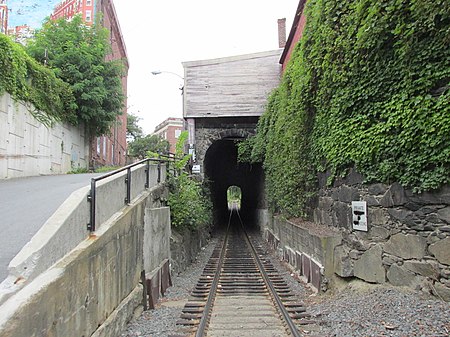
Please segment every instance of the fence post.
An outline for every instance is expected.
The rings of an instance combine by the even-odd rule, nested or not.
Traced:
[[[157,183],[160,183],[161,179],[161,161],[158,161],[158,165],[157,168],[158,170]]]
[[[125,202],[127,204],[129,204],[131,200],[131,168],[128,168],[127,171],[127,176],[125,180],[127,187]]]
[[[145,188],[149,188],[149,183],[150,167],[150,160],[147,160],[146,165],[146,179]]]
[[[91,188],[90,193],[88,196],[88,202],[90,202],[90,221],[87,226],[87,230],[91,231],[91,232],[95,231],[96,213],[95,215],[96,207],[96,182],[95,178],[91,178]]]

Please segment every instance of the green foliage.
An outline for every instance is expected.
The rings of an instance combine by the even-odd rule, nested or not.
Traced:
[[[74,168],[70,171],[66,173],[68,174],[83,174],[88,173],[90,172],[88,168],[82,167],[76,167],[78,168]]]
[[[397,182],[416,191],[436,189],[450,181],[450,25],[450,2],[443,0],[385,0],[381,1],[365,0],[354,1],[322,0],[310,0],[307,4],[307,24],[301,41],[297,46],[280,85],[270,97],[267,110],[260,120],[256,136],[239,146],[242,160],[263,161],[267,179],[268,193],[272,207],[289,215],[305,215],[310,198],[317,189],[315,178],[319,171],[331,171],[330,184],[335,176],[344,174],[348,168],[354,167],[370,181]]]
[[[130,112],[130,113],[127,114],[127,138],[134,140],[143,136],[143,131],[141,127],[138,124],[141,119],[141,118],[137,116]]]
[[[189,229],[195,229],[210,224],[212,220],[212,205],[207,188],[199,182],[191,178],[184,169],[191,155],[183,155],[183,149],[188,135],[186,131],[183,131],[178,139],[177,144],[176,158],[183,158],[180,160],[175,161],[175,174],[170,174],[168,181],[170,190],[168,202],[171,210],[171,222],[174,227],[180,229],[186,228]]]
[[[129,156],[138,158],[143,159],[147,157],[149,152],[160,153],[164,153],[168,152],[170,144],[165,140],[156,135],[148,135],[144,137],[139,137],[134,140],[128,144],[128,152]]]
[[[56,121],[64,121],[73,122],[75,116],[74,107],[74,98],[72,94],[70,86],[58,79],[52,71],[40,65],[33,59],[27,55],[22,46],[11,41],[7,36],[0,34],[0,94],[6,92],[10,93],[13,98],[26,104],[31,108],[31,103],[34,107],[31,112],[35,118],[45,125],[49,126]]]
[[[116,121],[116,117],[122,113],[124,100],[121,83],[122,71],[121,61],[107,61],[105,57],[109,54],[108,31],[96,24],[92,27],[86,26],[79,15],[68,21],[62,19],[54,21],[48,20],[37,34],[35,40],[27,44],[27,51],[30,55],[43,64],[47,64],[56,74],[61,79],[70,84],[75,100],[76,106],[77,120],[84,122],[90,135],[101,135],[108,132],[112,123]]]
[[[116,170],[122,167],[118,166],[103,166],[101,167],[100,167],[96,169],[95,168],[95,173],[104,173]]]

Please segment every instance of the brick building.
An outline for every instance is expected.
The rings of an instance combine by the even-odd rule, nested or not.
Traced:
[[[183,129],[183,118],[169,118],[164,121],[158,125],[156,127],[152,135],[156,135],[163,139],[167,140],[169,142],[170,146],[169,152],[175,153],[177,141]]]
[[[283,71],[284,71],[292,55],[292,53],[297,43],[302,36],[305,27],[306,21],[306,17],[304,11],[305,4],[307,0],[300,0],[298,5],[291,29],[286,43],[283,45],[280,44],[280,48],[284,48],[282,55],[279,62],[282,66]],[[279,34],[283,34],[281,30],[279,28]],[[282,25],[282,22],[279,21],[279,25]]]
[[[7,34],[8,22],[8,7],[6,3],[6,0],[0,0],[0,33]]]
[[[7,33],[7,35],[13,38],[15,42],[17,42],[23,45],[26,45],[27,41],[35,36],[35,29],[27,25],[20,25],[22,26],[17,26],[8,28]]]
[[[129,65],[126,49],[114,5],[112,0],[65,0],[56,6],[51,18],[56,19],[62,17],[69,19],[75,15],[81,13],[86,23],[91,24],[100,13],[102,26],[109,30],[110,34],[111,53],[105,58],[108,60],[122,60],[124,65],[124,75],[122,78],[122,90],[125,98],[123,114],[118,116],[108,135],[96,137],[92,140],[90,148],[90,166],[94,168],[100,166],[122,166],[126,164],[127,145],[126,138],[127,114],[126,108],[127,86],[127,80]]]
[[[94,0],[64,0],[55,6],[54,10],[50,17],[53,21],[54,20],[61,18],[71,19],[74,15],[81,14],[84,22],[89,25],[91,25],[93,21],[94,15]]]

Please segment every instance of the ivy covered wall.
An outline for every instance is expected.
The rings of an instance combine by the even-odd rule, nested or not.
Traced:
[[[265,114],[260,118],[256,136],[240,144],[240,156],[243,161],[263,162],[267,179],[267,194],[272,210],[282,212],[289,216],[307,216],[309,203],[317,190],[317,173],[327,171],[329,185],[336,177],[345,175],[352,166],[365,177],[366,182],[396,182],[417,192],[437,189],[450,181],[450,2],[443,0],[363,0],[351,1],[329,0],[309,0],[306,9],[307,22],[302,40],[298,45],[279,86],[271,95]]]
[[[64,121],[74,124],[77,120],[75,109],[75,100],[69,85],[60,79],[57,78],[53,71],[41,65],[26,53],[22,46],[14,42],[8,37],[0,33],[0,96],[6,92],[10,94],[14,100],[22,102],[28,105],[33,116],[43,124],[48,126],[57,121]]]

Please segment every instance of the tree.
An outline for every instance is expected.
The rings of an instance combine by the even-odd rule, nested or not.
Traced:
[[[121,84],[122,68],[121,61],[106,61],[110,48],[108,41],[108,31],[96,23],[91,27],[85,25],[79,15],[69,21],[62,19],[54,21],[48,20],[37,34],[35,40],[29,43],[26,51],[34,58],[54,70],[56,76],[69,84],[75,97],[78,122],[83,122],[91,136],[104,134],[108,132],[111,125],[122,112],[124,101]]]
[[[170,145],[168,141],[161,138],[155,135],[148,135],[144,137],[139,137],[135,139],[135,140],[128,144],[128,152],[131,157],[135,157],[143,159],[147,156],[147,152],[149,151],[157,153],[163,153],[168,152]]]
[[[128,113],[127,116],[127,138],[134,141],[135,140],[143,136],[143,131],[141,127],[138,124],[141,119],[141,118],[137,116],[132,113]]]

